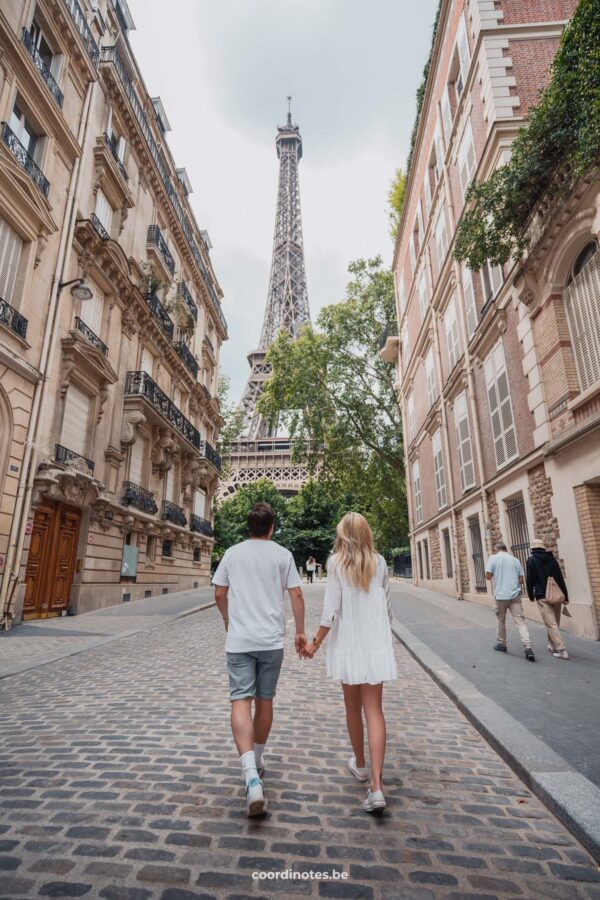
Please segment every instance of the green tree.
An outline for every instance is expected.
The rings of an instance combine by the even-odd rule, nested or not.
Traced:
[[[353,262],[349,268],[352,278],[348,285],[345,301],[323,308],[317,320],[318,332],[307,326],[296,339],[282,331],[267,356],[273,371],[260,402],[260,409],[265,417],[284,422],[296,444],[295,456],[306,459],[310,471],[339,498],[343,498],[344,511],[352,508],[367,515],[382,553],[404,542],[406,533],[406,512],[401,419],[394,386],[395,370],[378,357],[382,334],[397,331],[392,273],[384,267],[380,258]]]
[[[406,187],[406,176],[402,169],[398,167],[390,184],[390,188],[387,196],[388,204],[389,231],[393,241],[395,241],[399,230],[404,202]]]
[[[287,522],[287,511],[286,500],[270,480],[263,478],[253,483],[240,488],[232,496],[219,503],[216,510],[214,527],[215,535],[214,553],[218,556],[222,555],[228,547],[238,543],[248,537],[247,520],[248,513],[254,504],[258,502],[265,502],[272,506],[276,513],[275,540],[287,546],[289,540]]]
[[[287,504],[287,520],[290,543],[288,547],[292,551],[297,565],[304,566],[306,560],[311,554],[324,566],[333,546],[336,526],[344,511],[342,502],[335,492],[334,486],[326,483],[311,479],[301,489]]]
[[[231,466],[231,452],[232,444],[240,438],[243,422],[243,412],[241,408],[229,401],[230,385],[230,380],[228,376],[220,375],[218,385],[218,396],[221,412],[224,422],[219,434],[217,449],[222,459],[222,477],[226,477],[229,473]]]

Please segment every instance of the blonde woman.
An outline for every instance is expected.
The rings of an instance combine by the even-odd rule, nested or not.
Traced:
[[[337,526],[334,552],[327,564],[327,580],[321,624],[313,640],[305,649],[305,655],[312,658],[331,630],[327,648],[327,675],[342,682],[348,730],[353,752],[347,766],[358,781],[365,782],[370,778],[365,764],[362,710],[366,718],[371,766],[370,785],[362,808],[368,812],[385,809],[386,803],[382,790],[382,776],[386,738],[386,728],[382,705],[383,682],[398,678],[392,637],[388,571],[384,558],[375,552],[371,529],[362,515],[351,512],[345,515]]]

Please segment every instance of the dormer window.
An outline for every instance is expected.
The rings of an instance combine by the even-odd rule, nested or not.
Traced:
[[[178,177],[183,187],[184,192],[186,196],[192,193],[192,187],[188,176],[185,168],[177,168],[176,171]]]
[[[164,107],[160,98],[156,97],[151,100],[160,129],[163,134],[167,134],[171,129]]]

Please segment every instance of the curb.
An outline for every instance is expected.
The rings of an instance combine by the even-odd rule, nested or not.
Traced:
[[[63,659],[69,658],[119,640],[144,632],[160,625],[171,623],[209,608],[216,605],[214,601],[208,602],[184,611],[161,622],[153,622],[149,620],[147,625],[131,629],[117,634],[109,635],[70,650],[47,654],[39,657],[35,660],[11,671],[0,675],[0,681],[13,677]]]
[[[472,683],[459,674],[394,617],[391,630],[411,655],[453,701],[467,718],[531,790],[563,823],[590,853],[596,862],[600,863],[600,789],[583,775],[575,770],[563,759],[496,703],[477,690]]]

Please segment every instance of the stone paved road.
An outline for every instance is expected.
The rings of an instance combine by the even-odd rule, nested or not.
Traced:
[[[311,895],[315,897],[402,898],[417,900],[508,897],[600,899],[600,873],[589,857],[539,801],[533,797],[415,662],[398,646],[401,679],[387,691],[386,706],[390,731],[386,791],[390,807],[382,817],[368,817],[358,807],[364,790],[344,772],[348,751],[338,687],[325,681],[322,658],[303,663],[288,653],[277,702],[278,721],[266,758],[270,812],[265,821],[248,821],[243,814],[241,779],[228,728],[222,625],[214,608],[7,679],[0,684],[4,720],[0,744],[0,898],[83,897],[111,900],[178,900]],[[258,880],[251,873],[283,870],[349,873],[346,881]],[[311,627],[320,611],[321,586],[307,589]]]

